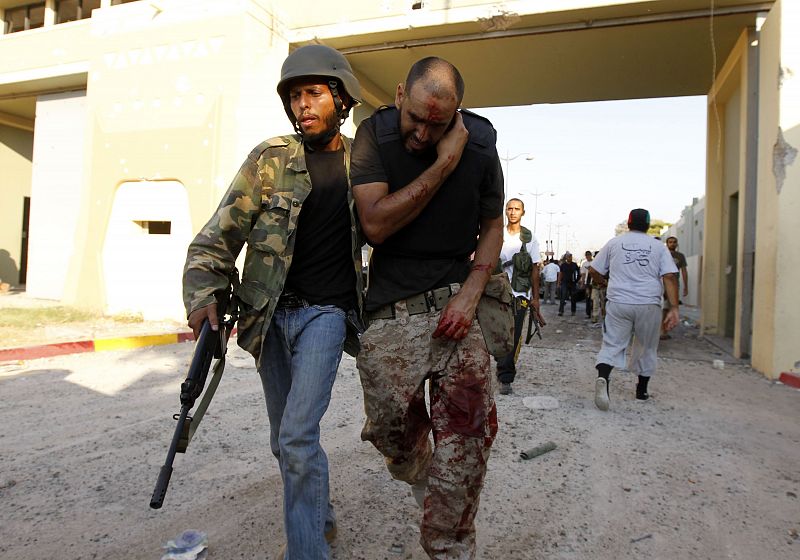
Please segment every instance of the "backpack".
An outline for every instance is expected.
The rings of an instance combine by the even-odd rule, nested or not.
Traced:
[[[531,288],[531,276],[533,269],[534,263],[531,255],[528,251],[526,246],[532,239],[532,233],[526,227],[521,227],[520,236],[521,246],[520,251],[513,256],[511,260],[503,264],[503,266],[513,265],[511,283],[512,289],[516,292],[522,292],[527,293]]]

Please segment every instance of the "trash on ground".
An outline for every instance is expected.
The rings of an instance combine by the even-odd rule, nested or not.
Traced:
[[[724,369],[725,365],[724,361],[719,359],[714,359],[712,363],[713,368],[716,369]]]
[[[631,539],[630,543],[636,543],[653,537],[653,535],[651,534],[646,534],[642,536],[637,538]]]
[[[208,541],[206,532],[192,530],[185,530],[173,540],[168,541],[163,547],[166,551],[160,560],[204,560],[207,556],[207,551]]]
[[[555,443],[551,441],[548,442],[527,450],[520,453],[520,457],[524,460],[528,460],[553,450],[557,447]]]
[[[523,398],[523,404],[528,408],[535,410],[548,410],[557,409],[559,406],[559,402],[556,398],[548,396],[532,396]]]

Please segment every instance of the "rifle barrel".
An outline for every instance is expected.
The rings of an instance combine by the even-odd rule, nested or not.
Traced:
[[[179,440],[183,429],[184,423],[188,415],[190,407],[183,405],[181,411],[173,437],[170,445],[165,463],[161,468],[159,474],[150,503],[150,507],[154,509],[158,509],[162,507],[173,469],[173,464]]]

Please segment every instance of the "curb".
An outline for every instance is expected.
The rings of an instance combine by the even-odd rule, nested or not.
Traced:
[[[18,348],[0,349],[0,362],[28,360],[70,354],[131,349],[149,346],[164,345],[194,340],[194,335],[191,331],[167,334],[136,336],[57,343]]]
[[[779,377],[779,381],[786,385],[799,389],[800,389],[800,374],[796,374],[787,372],[782,372]]]

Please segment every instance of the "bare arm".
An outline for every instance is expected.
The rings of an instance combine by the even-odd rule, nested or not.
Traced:
[[[588,271],[592,278],[598,285],[602,287],[607,285],[607,281],[603,275],[593,268],[589,267]]]
[[[534,267],[531,273],[531,287],[532,291],[531,296],[531,302],[538,305],[539,301],[539,287],[540,283],[539,274],[538,263],[534,263]]]
[[[534,267],[531,273],[531,286],[532,291],[530,304],[532,308],[532,312],[536,313],[540,323],[543,327],[546,323],[540,313],[539,290],[540,283],[538,263],[534,263]]]
[[[388,183],[369,183],[357,186],[352,190],[363,230],[371,244],[379,244],[415,219],[430,201],[444,182],[458,165],[469,135],[460,113],[456,113],[454,126],[442,138],[436,146],[438,157],[432,165],[408,185],[390,194]]]
[[[688,294],[688,278],[687,269],[685,266],[681,268],[681,273],[683,288],[683,295],[685,298]]]
[[[677,326],[679,319],[678,304],[678,288],[677,275],[673,273],[669,273],[664,275],[662,279],[664,284],[667,299],[670,305],[670,307],[664,319],[663,324],[665,331],[668,331]]]
[[[503,216],[495,218],[481,218],[480,233],[471,272],[457,293],[448,303],[443,310],[437,328],[433,334],[434,339],[440,336],[457,340],[463,339],[467,335],[475,315],[475,309],[499,257],[503,239]]]

